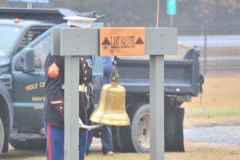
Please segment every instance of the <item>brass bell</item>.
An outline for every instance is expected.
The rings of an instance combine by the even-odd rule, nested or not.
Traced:
[[[112,75],[111,78],[111,82],[110,84],[106,84],[102,87],[99,101],[98,106],[93,112],[90,117],[90,120],[93,122],[108,125],[121,126],[125,126],[130,125],[130,121],[128,116],[125,110],[125,102],[126,92],[124,87],[119,85],[118,84],[118,80],[119,78],[117,69],[116,64],[113,69]]]

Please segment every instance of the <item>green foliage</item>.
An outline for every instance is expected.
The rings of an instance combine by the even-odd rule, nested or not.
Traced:
[[[239,110],[234,110],[231,108],[230,108],[227,106],[223,108],[222,106],[222,108],[216,107],[212,107],[206,106],[208,107],[203,107],[187,108],[185,109],[186,113],[186,118],[190,118],[190,117],[194,118],[201,117],[221,117],[238,116],[239,118],[240,114],[240,110],[238,109]]]

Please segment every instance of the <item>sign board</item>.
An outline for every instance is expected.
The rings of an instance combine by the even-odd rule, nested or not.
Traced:
[[[50,0],[7,0],[10,2],[24,2],[27,3],[25,2],[30,3],[50,3]]]
[[[167,0],[167,14],[171,15],[175,15],[176,13],[176,0]]]
[[[99,40],[100,56],[129,56],[127,55],[136,56],[141,56],[145,54],[145,28],[141,27],[130,27],[126,28],[122,27],[121,28],[117,27],[110,27],[108,28],[100,28],[100,38]]]

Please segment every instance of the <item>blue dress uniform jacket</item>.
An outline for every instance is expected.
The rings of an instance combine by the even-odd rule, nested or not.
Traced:
[[[64,82],[64,58],[63,56],[59,56],[48,54],[48,55],[45,62],[45,84],[46,98],[44,110],[43,119],[44,123],[60,127],[64,127],[64,107],[68,106],[64,106],[64,90],[63,86]],[[81,57],[80,58],[80,72],[81,72],[79,80],[79,84],[87,86],[91,81],[92,79],[92,57],[90,56],[83,56]],[[88,124],[87,107],[88,99],[86,93],[87,92],[79,92],[79,116],[84,124]],[[84,129],[79,129],[82,131],[87,131]]]

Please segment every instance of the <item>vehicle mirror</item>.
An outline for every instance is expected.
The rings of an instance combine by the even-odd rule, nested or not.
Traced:
[[[24,52],[21,58],[21,59],[23,63],[22,62],[23,71],[26,72],[33,72],[35,71],[34,56],[34,52],[33,48],[26,48],[25,47]]]

